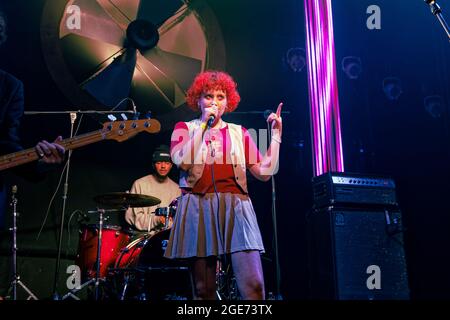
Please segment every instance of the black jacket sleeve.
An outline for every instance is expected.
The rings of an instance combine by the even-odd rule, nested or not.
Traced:
[[[24,110],[24,94],[22,82],[13,76],[1,70],[0,71],[0,154],[7,154],[23,150],[19,136],[19,129]],[[44,176],[45,171],[48,171],[46,167],[36,162],[29,163],[31,164],[22,165],[12,169],[15,173],[31,181],[40,181]]]

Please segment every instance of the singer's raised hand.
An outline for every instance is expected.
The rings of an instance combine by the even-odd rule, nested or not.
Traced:
[[[271,127],[273,131],[277,130],[278,131],[280,136],[281,136],[282,130],[282,119],[281,115],[283,103],[280,103],[277,108],[276,113],[271,113],[267,119],[267,123],[271,123]]]

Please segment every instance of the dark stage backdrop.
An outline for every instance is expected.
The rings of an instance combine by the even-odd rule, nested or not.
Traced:
[[[444,31],[423,1],[357,1],[345,0],[334,4],[334,17],[336,54],[346,170],[352,172],[368,172],[387,174],[394,178],[397,184],[397,192],[406,230],[405,235],[406,253],[412,298],[448,298],[450,280],[444,269],[450,259],[450,254],[447,249],[450,242],[450,218],[448,206],[448,183],[450,176],[449,104],[450,100],[449,64],[450,48]],[[350,79],[342,69],[343,58],[353,55],[360,58],[362,71],[357,79]],[[366,21],[370,14],[363,14],[370,5],[378,5],[381,19],[381,29],[368,30]],[[438,96],[437,102],[432,107],[430,96]],[[393,91],[386,90],[389,83],[394,83]],[[401,92],[396,100],[397,92]]]
[[[448,59],[450,53],[445,34],[422,1],[377,1],[381,11],[381,30],[369,30],[366,25],[368,1],[346,0],[333,3],[336,55],[346,171],[354,172],[388,174],[395,178],[406,231],[405,240],[412,298],[449,298],[450,277],[444,268],[450,259],[448,250],[450,222],[446,196],[449,177],[449,144],[448,109],[450,81]],[[280,101],[285,102],[284,130],[279,173],[276,177],[278,234],[282,280],[281,292],[286,299],[307,299],[308,293],[305,217],[312,205],[311,193],[312,159],[311,153],[306,68],[299,72],[293,72],[286,63],[286,52],[293,47],[305,47],[303,2],[298,0],[268,1],[205,0],[217,19],[225,50],[224,69],[235,77],[242,99],[238,112],[261,111],[275,108]],[[105,141],[74,151],[71,164],[63,243],[60,287],[58,292],[65,293],[66,266],[72,264],[76,254],[79,236],[76,210],[86,212],[97,207],[92,197],[102,193],[128,190],[135,179],[151,172],[150,157],[155,146],[169,142],[172,121],[162,122],[162,133],[149,135],[145,133],[123,143]],[[40,30],[44,0],[1,3],[9,18],[9,39],[0,49],[0,68],[12,73],[25,83],[26,110],[50,111],[88,109],[92,107],[74,105],[62,92],[50,75],[42,52]],[[55,171],[40,183],[32,184],[7,174],[8,181],[19,185],[19,270],[25,283],[41,298],[51,297],[58,231],[62,207],[62,189],[58,190],[39,239],[36,239],[51,199],[60,178],[60,172]],[[260,225],[266,249],[263,260],[268,291],[275,291],[273,237],[271,210],[271,185],[250,179],[249,187]],[[52,139],[59,134],[67,137],[71,131],[68,116],[42,115],[24,117],[22,131],[23,145],[31,147],[40,139]],[[7,289],[9,268],[9,235],[5,232],[1,235],[0,280],[1,295]],[[266,128],[262,114],[230,114],[227,119],[255,129]],[[401,78],[402,92],[398,100],[389,100],[383,90],[383,80],[387,77]],[[360,57],[362,71],[356,79],[350,79],[340,65],[345,56]],[[440,116],[434,116],[424,107],[424,97],[437,94],[443,98]],[[104,119],[84,116],[78,133],[96,130]],[[151,107],[139,104],[139,108],[143,113]],[[118,223],[119,217],[111,217],[111,223]],[[195,114],[185,112],[186,121]],[[176,180],[178,173],[175,169],[171,174]]]

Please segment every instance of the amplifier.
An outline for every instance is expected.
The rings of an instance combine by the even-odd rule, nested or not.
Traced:
[[[313,178],[313,194],[315,207],[318,208],[334,205],[365,205],[388,207],[398,207],[395,189],[395,182],[390,177],[375,176],[371,176],[355,173],[329,172]]]
[[[407,300],[410,296],[406,258],[404,248],[403,225],[401,219],[401,213],[397,208],[392,210],[371,208],[358,209],[338,208],[331,206],[313,211],[308,217],[307,226],[309,295],[310,299],[365,300]]]

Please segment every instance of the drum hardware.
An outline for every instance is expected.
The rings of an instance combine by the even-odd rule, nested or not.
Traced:
[[[124,274],[124,284],[120,297],[120,301],[124,301],[125,299],[125,297],[128,287],[130,275],[128,274]]]
[[[138,275],[144,273],[144,271],[138,268],[110,268],[109,271],[109,275],[113,277],[120,275],[123,277],[123,282],[119,297],[118,297],[120,301],[124,301],[126,297],[126,293],[128,292],[128,288],[130,284],[134,278],[141,279],[142,279],[142,275]],[[138,300],[146,300],[145,294],[140,294],[140,299]]]
[[[175,215],[176,211],[176,207],[172,206],[167,206],[169,207],[160,207],[155,209],[155,216],[162,216],[165,218],[164,229],[168,229],[169,227],[170,219],[174,219],[173,218]]]
[[[119,300],[124,301],[129,288],[130,283],[135,279],[137,284],[138,288],[137,300],[147,300],[147,296],[145,292],[142,288],[146,287],[145,279],[145,275],[156,271],[162,273],[174,271],[183,271],[188,272],[188,267],[168,267],[162,266],[164,267],[128,268],[114,268],[110,269],[111,274],[116,276],[122,273],[123,279],[123,283],[120,292]]]
[[[11,284],[13,292],[13,301],[17,300],[17,285],[20,285],[21,288],[26,291],[29,296],[27,300],[33,299],[38,301],[38,299],[30,290],[20,279],[20,276],[17,270],[17,249],[18,251],[17,244],[17,218],[19,214],[17,211],[17,204],[18,200],[16,196],[17,192],[17,187],[15,184],[12,188],[12,194],[11,199],[12,197],[11,205],[13,209],[13,227],[9,229],[12,233],[13,237],[12,252],[13,276],[13,279]]]
[[[97,234],[91,235],[90,239],[97,237],[97,252],[95,262],[95,273],[92,272],[90,263],[92,262],[89,255],[90,251],[82,246],[82,241],[88,241],[90,240],[81,238],[80,243],[80,262],[88,273],[88,280],[77,289],[73,289],[61,299],[65,299],[69,297],[76,298],[75,294],[88,285],[94,284],[94,299],[99,300],[100,281],[104,282],[111,262],[110,258],[116,259],[114,245],[125,245],[120,241],[128,241],[129,237],[125,239],[119,237],[121,232],[117,229],[113,235],[120,238],[116,238],[119,242],[113,241],[105,244],[108,250],[105,254],[107,254],[107,260],[103,263],[102,253],[103,235],[105,231],[103,225],[107,218],[103,216],[106,213],[123,213],[123,208],[134,207],[144,207],[156,205],[160,203],[160,199],[150,196],[120,192],[116,192],[99,195],[94,197],[94,201],[102,205],[114,207],[113,209],[99,209],[92,211],[88,211],[89,214],[95,213],[99,213],[99,223],[93,229],[98,230]],[[85,229],[86,238],[89,236],[89,229]],[[87,245],[91,244],[88,242]]]
[[[168,207],[159,207],[155,209],[155,216],[161,216],[165,217],[165,220],[164,229],[168,229],[170,226],[170,219],[172,219],[175,217],[178,204],[178,199],[175,199],[170,203]],[[167,247],[167,240],[166,240],[165,243]]]
[[[130,242],[131,234],[123,232],[121,226],[110,226],[103,224],[107,219],[104,214],[112,212],[123,213],[123,209],[130,207],[143,207],[157,205],[161,201],[157,198],[138,194],[122,193],[109,193],[94,198],[98,203],[107,206],[111,206],[115,209],[98,209],[94,211],[88,211],[89,214],[99,213],[99,223],[87,225],[80,233],[80,241],[77,265],[81,267],[83,274],[87,272],[89,279],[78,288],[69,292],[64,298],[71,297],[76,299],[75,293],[89,285],[95,284],[95,300],[100,299],[99,289],[103,290],[110,297],[115,297],[120,300],[135,299],[140,300],[159,299],[164,291],[178,292],[184,290],[184,296],[190,295],[184,289],[190,288],[189,280],[180,290],[178,278],[185,277],[184,272],[179,276],[177,271],[188,271],[188,267],[163,257],[168,241],[170,233],[168,222],[175,215],[176,207],[176,202],[172,202],[168,207],[162,207],[157,209],[156,215],[166,216],[166,225],[162,230],[154,234],[145,234]],[[178,297],[177,293],[169,295],[171,297]]]
[[[95,230],[98,226],[97,241],[97,250],[95,262],[95,277],[91,278],[77,288],[71,290],[65,295],[60,300],[64,300],[70,297],[79,300],[79,298],[75,294],[87,286],[94,284],[94,299],[99,300],[100,281],[104,283],[105,279],[102,274],[105,273],[101,271],[102,251],[102,244],[104,229],[103,225],[107,218],[103,216],[106,213],[113,213],[122,212],[122,210],[112,209],[99,209],[87,212],[90,214],[97,213],[99,214],[99,220],[97,225],[95,225]],[[113,229],[114,233],[118,230]],[[105,266],[106,269],[109,266]]]
[[[237,287],[236,279],[231,266],[230,259],[225,259],[227,260],[222,261],[221,257],[217,260],[216,275],[216,296],[218,300],[240,300],[241,298],[239,291]]]

